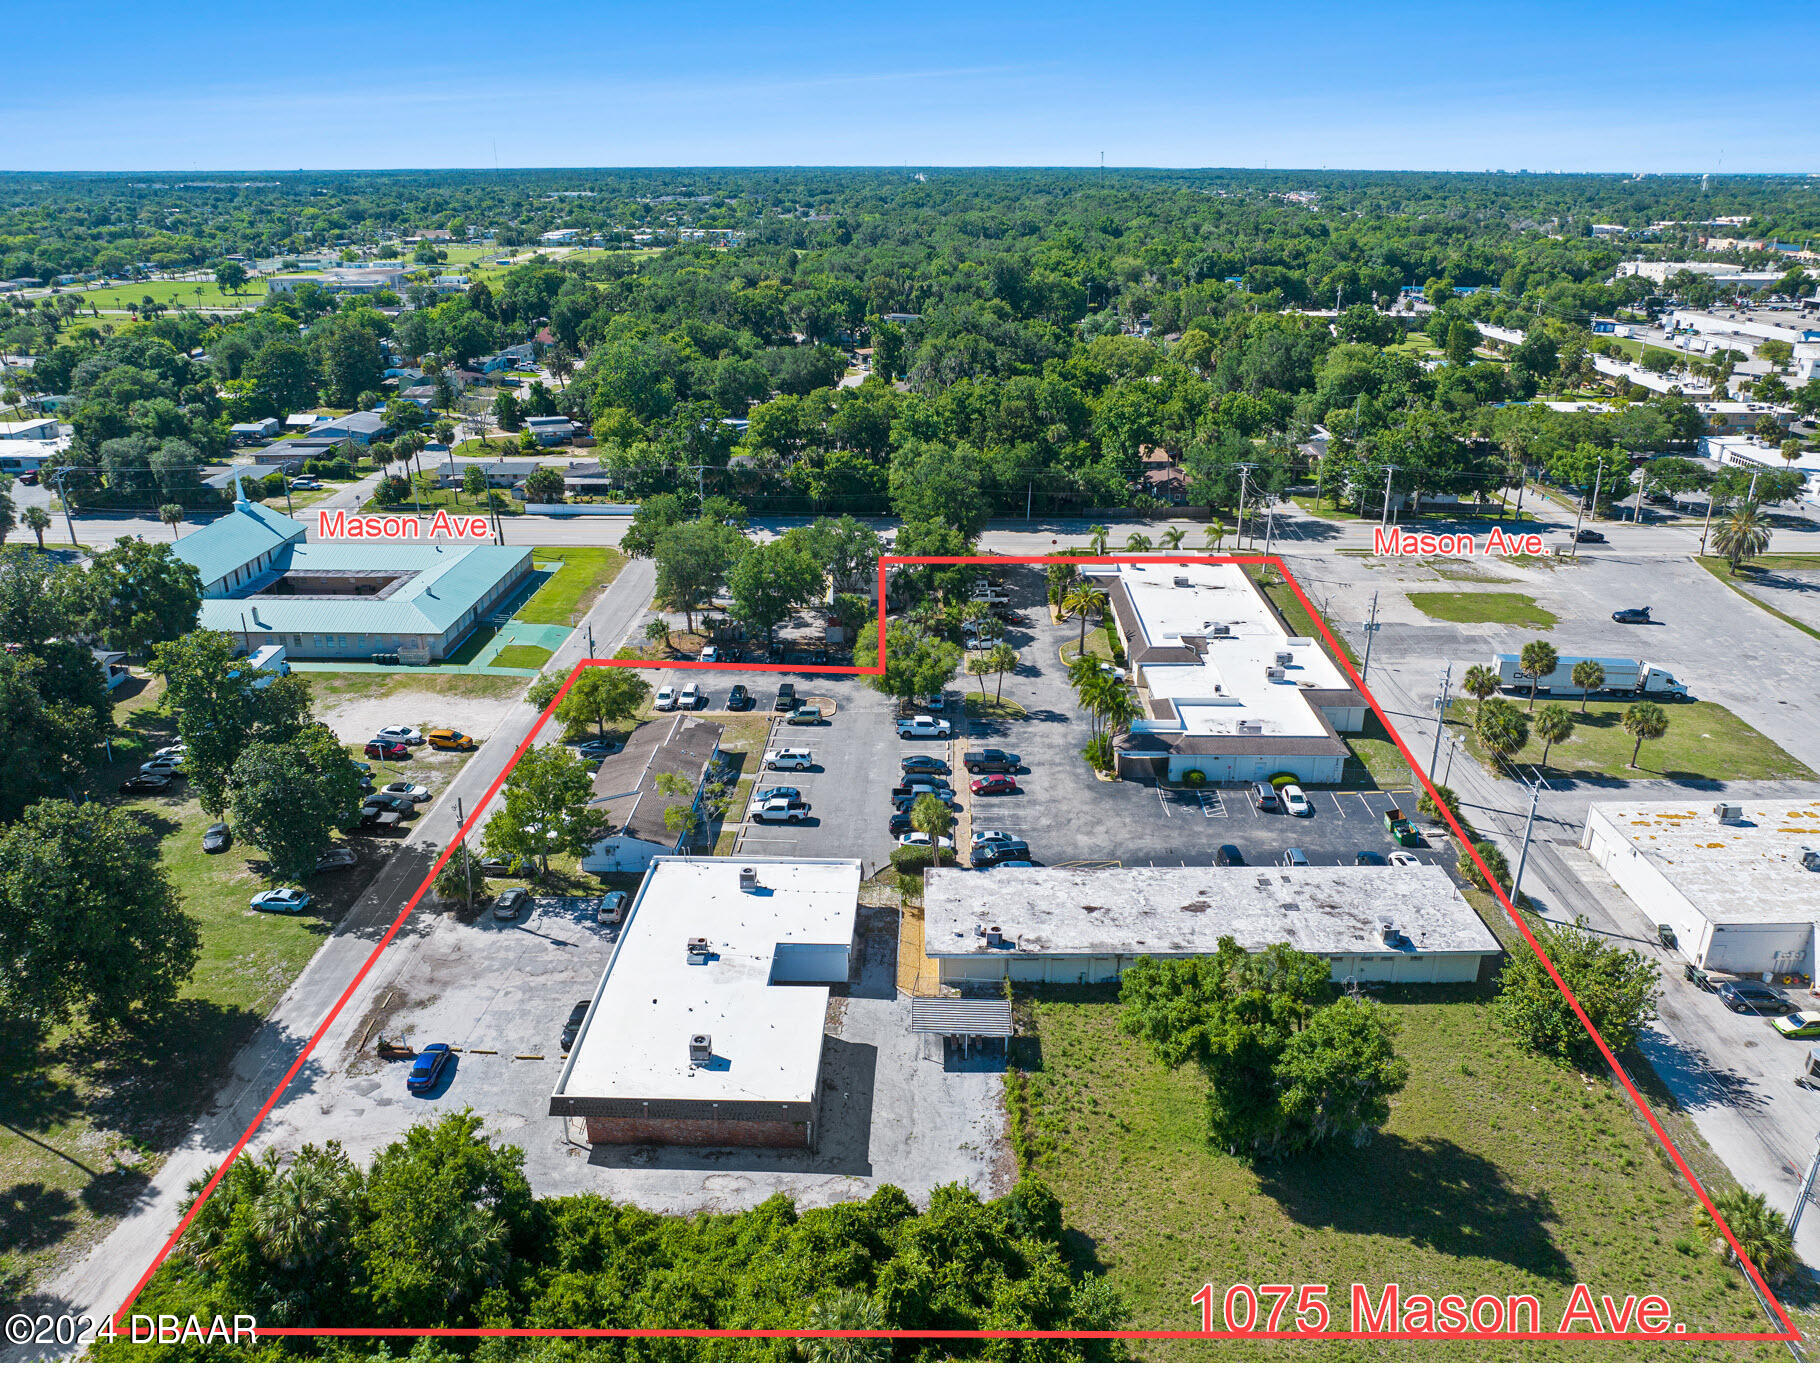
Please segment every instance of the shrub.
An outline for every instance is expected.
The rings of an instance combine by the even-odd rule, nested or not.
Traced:
[[[1111,735],[1102,733],[1089,741],[1082,751],[1082,756],[1091,767],[1100,772],[1110,772],[1115,765],[1116,760]]]
[[[1439,821],[1443,820],[1440,808],[1437,804],[1436,797],[1425,790],[1417,804],[1419,814],[1432,820]],[[1435,785],[1435,792],[1439,798],[1439,803],[1458,819],[1459,813],[1459,802],[1457,794],[1448,785]]]
[[[1658,990],[1657,966],[1642,954],[1606,942],[1587,931],[1583,915],[1572,925],[1541,924],[1532,930],[1534,937],[1607,1045],[1617,1054],[1633,1046],[1643,1024],[1655,1015]],[[1597,1068],[1602,1059],[1589,1034],[1537,956],[1524,945],[1516,945],[1501,974],[1492,1017],[1528,1048],[1579,1066]]]
[[[1199,788],[1206,784],[1207,778],[1203,770],[1196,768],[1188,771],[1184,776],[1183,782],[1186,786]]]
[[[1491,872],[1498,884],[1508,890],[1511,882],[1508,864],[1502,851],[1494,844],[1486,840],[1478,840],[1473,843],[1473,849]],[[1490,889],[1485,876],[1464,848],[1458,856],[1457,871],[1480,889]]]
[[[1299,775],[1285,772],[1279,772],[1270,776],[1269,781],[1273,787],[1279,790],[1291,784],[1298,784],[1302,781]]]

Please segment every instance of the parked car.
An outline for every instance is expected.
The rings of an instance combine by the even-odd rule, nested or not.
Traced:
[[[970,791],[977,795],[986,796],[1018,793],[1018,786],[1015,778],[1008,774],[994,773],[973,780],[970,785]]]
[[[945,692],[939,692],[926,698],[923,702],[924,707],[927,711],[939,713],[948,709],[949,698]]]
[[[407,1091],[415,1095],[421,1095],[432,1091],[452,1059],[451,1047],[445,1043],[432,1043],[420,1052],[414,1061],[406,1083]]]
[[[970,864],[975,868],[985,868],[1011,861],[1024,861],[1029,859],[1029,845],[1020,839],[990,842],[972,846],[970,853]]]
[[[493,908],[493,918],[500,920],[514,919],[526,907],[530,899],[529,892],[525,888],[515,886],[504,890],[498,897]]]
[[[1420,866],[1422,863],[1418,857],[1407,851],[1400,850],[1389,853],[1388,864],[1394,867],[1403,867]]]
[[[665,684],[657,691],[654,702],[654,709],[658,711],[671,711],[677,709],[677,695],[674,687]]]
[[[411,757],[409,748],[401,742],[373,739],[366,744],[363,751],[367,757],[383,761],[390,760],[405,760]]]
[[[807,804],[783,799],[775,799],[758,807],[749,814],[750,821],[761,823],[780,823],[797,824],[804,821],[810,809]]]
[[[1219,847],[1215,857],[1215,863],[1219,866],[1242,866],[1246,864],[1242,853],[1236,845],[1224,844]]]
[[[796,704],[796,694],[794,684],[789,682],[783,682],[780,686],[774,702],[774,711],[790,711],[794,709]]]
[[[913,830],[898,836],[898,844],[903,847],[932,848],[952,851],[954,844],[953,839],[947,836],[933,837],[927,833]]]
[[[727,708],[735,711],[749,709],[753,704],[753,699],[747,687],[743,684],[735,684],[728,695]]]
[[[928,738],[946,739],[951,737],[951,727],[948,721],[925,715],[918,715],[896,721],[896,732],[899,739]]]
[[[889,834],[894,836],[900,835],[913,829],[910,814],[906,811],[894,811],[889,818],[888,826]]]
[[[404,743],[409,746],[423,745],[426,741],[426,737],[420,729],[406,725],[383,727],[376,734],[376,738]]]
[[[1021,756],[1013,752],[989,747],[976,750],[965,751],[962,762],[970,773],[1015,773],[1022,765]]]
[[[319,873],[334,869],[354,867],[358,862],[357,853],[349,846],[336,846],[330,848],[317,858],[313,868],[313,873]]]
[[[160,748],[154,752],[154,759],[176,758],[181,759],[187,752],[187,746],[182,743],[178,743]]]
[[[1260,811],[1276,812],[1281,810],[1281,801],[1274,786],[1266,782],[1255,782],[1252,786],[1252,797],[1255,807]]]
[[[385,794],[408,799],[415,803],[426,802],[433,796],[431,790],[426,786],[404,781],[389,783],[383,790]]]
[[[1313,815],[1313,809],[1299,785],[1291,783],[1284,786],[1279,793],[1283,807],[1292,816],[1305,817]]]
[[[966,638],[964,644],[966,650],[972,652],[982,652],[989,651],[994,648],[999,640],[995,638],[981,635],[975,635]]]
[[[1590,543],[1595,544],[1604,543],[1606,539],[1603,533],[1590,529],[1582,528],[1575,531],[1572,535],[1574,540],[1584,543]]]
[[[702,702],[700,687],[697,683],[689,682],[683,687],[677,702],[682,710],[695,710]]]
[[[375,807],[362,807],[358,829],[377,833],[391,830],[401,825],[403,818],[398,812]]]
[[[786,718],[786,724],[801,726],[820,726],[823,722],[823,717],[819,708],[803,703],[791,711]]]
[[[560,1046],[563,1051],[571,1050],[591,1004],[591,1000],[581,1000],[574,1005],[561,1031]]]
[[[509,877],[516,873],[519,864],[515,857],[499,856],[488,856],[479,861],[479,867],[484,875],[495,877]]]
[[[1007,843],[1019,840],[1012,832],[1000,829],[973,830],[970,839],[972,846],[976,847],[987,844],[996,843]]]
[[[952,791],[952,786],[947,779],[934,774],[906,775],[901,782],[893,787],[891,797],[913,796],[920,791],[932,791],[937,790]]]
[[[720,653],[716,646],[711,644],[703,646],[698,659],[704,663],[716,663],[720,661]]]
[[[1361,851],[1356,853],[1354,862],[1355,866],[1388,866],[1389,862],[1384,855],[1369,851]]]
[[[1287,868],[1308,868],[1311,863],[1305,851],[1298,847],[1290,847],[1285,851],[1281,864]]]
[[[574,746],[576,754],[582,759],[596,762],[601,761],[618,750],[620,746],[615,740],[597,739],[584,741]]]
[[[931,796],[953,808],[955,804],[955,794],[951,789],[929,785],[913,785],[905,792],[892,791],[893,807],[907,811],[913,808],[917,800],[924,796]]]
[[[815,763],[812,751],[800,748],[788,748],[777,751],[766,758],[764,768],[775,771],[803,771],[811,769]]]
[[[157,757],[142,764],[139,772],[149,774],[162,774],[175,778],[184,776],[183,755]]]
[[[793,800],[801,800],[801,792],[797,787],[785,785],[775,785],[755,791],[750,800],[755,803],[761,803],[778,798]]]
[[[1773,1018],[1770,1022],[1773,1028],[1785,1037],[1793,1039],[1820,1038],[1820,1013],[1811,1012],[1797,1012]]]
[[[250,899],[250,907],[258,911],[293,914],[302,912],[313,902],[312,897],[305,891],[291,886],[259,892]]]
[[[218,822],[209,826],[203,834],[202,847],[205,853],[212,854],[224,852],[230,847],[232,838],[230,829],[226,823]]]
[[[171,775],[163,773],[141,773],[133,776],[124,781],[119,790],[123,793],[148,793],[169,791],[175,782]]]
[[[623,923],[625,911],[629,900],[628,892],[621,890],[612,890],[603,895],[595,917],[599,926],[616,926]]]
[[[1613,621],[1622,624],[1648,624],[1652,622],[1650,608],[1646,606],[1639,608],[1624,609],[1611,613]]]
[[[906,777],[913,774],[925,774],[945,775],[950,772],[950,767],[946,761],[933,756],[921,755],[914,755],[901,758],[900,767]]]
[[[411,798],[384,792],[378,792],[370,795],[363,799],[362,808],[397,813],[402,817],[415,816],[416,802]]]
[[[473,739],[458,731],[450,729],[438,729],[429,731],[426,737],[428,745],[434,749],[466,752],[474,750],[477,746]]]
[[[1782,1015],[1793,1013],[1793,1003],[1781,992],[1762,982],[1745,980],[1724,982],[1718,987],[1717,995],[1734,1012],[1748,1012],[1764,1015]]]

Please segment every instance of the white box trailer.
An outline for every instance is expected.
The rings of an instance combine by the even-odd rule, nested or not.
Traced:
[[[1670,672],[1649,663],[1627,658],[1560,655],[1554,671],[1533,682],[1521,669],[1519,654],[1493,654],[1491,664],[1497,672],[1501,686],[1527,697],[1533,684],[1539,695],[1578,698],[1582,690],[1572,679],[1573,667],[1587,661],[1597,662],[1604,673],[1600,684],[1588,690],[1595,695],[1651,697],[1670,700],[1687,699],[1689,689]]]

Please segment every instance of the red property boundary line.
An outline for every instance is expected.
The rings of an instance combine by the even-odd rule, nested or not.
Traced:
[[[876,666],[689,662],[610,658],[581,659],[364,962],[199,1194],[113,1317],[116,1325],[126,1327],[131,1308],[406,921],[464,836],[469,835],[521,756],[532,744],[583,669],[596,666],[727,672],[784,672],[808,675],[879,675],[885,665],[887,568],[896,565],[1007,565],[1210,564],[1274,568],[1302,604],[1335,659],[1357,687],[1509,917],[1591,1037],[1618,1083],[1697,1197],[1782,1328],[1774,1332],[1546,1332],[1376,1333],[1361,1331],[1212,1331],[846,1330],[366,1328],[362,1327],[260,1328],[258,1336],[772,1338],[1012,1339],[1259,1340],[1308,1339],[1335,1341],[1801,1342],[1801,1335],[1640,1092],[1475,849],[1454,814],[1434,795],[1433,785],[1281,557],[1185,556],[1169,552],[1092,556],[885,556],[878,562],[878,646]]]

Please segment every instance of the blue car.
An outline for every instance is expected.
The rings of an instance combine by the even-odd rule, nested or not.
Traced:
[[[407,1083],[409,1093],[421,1095],[432,1090],[452,1058],[450,1046],[445,1043],[435,1043],[427,1046],[419,1053],[413,1064]]]

